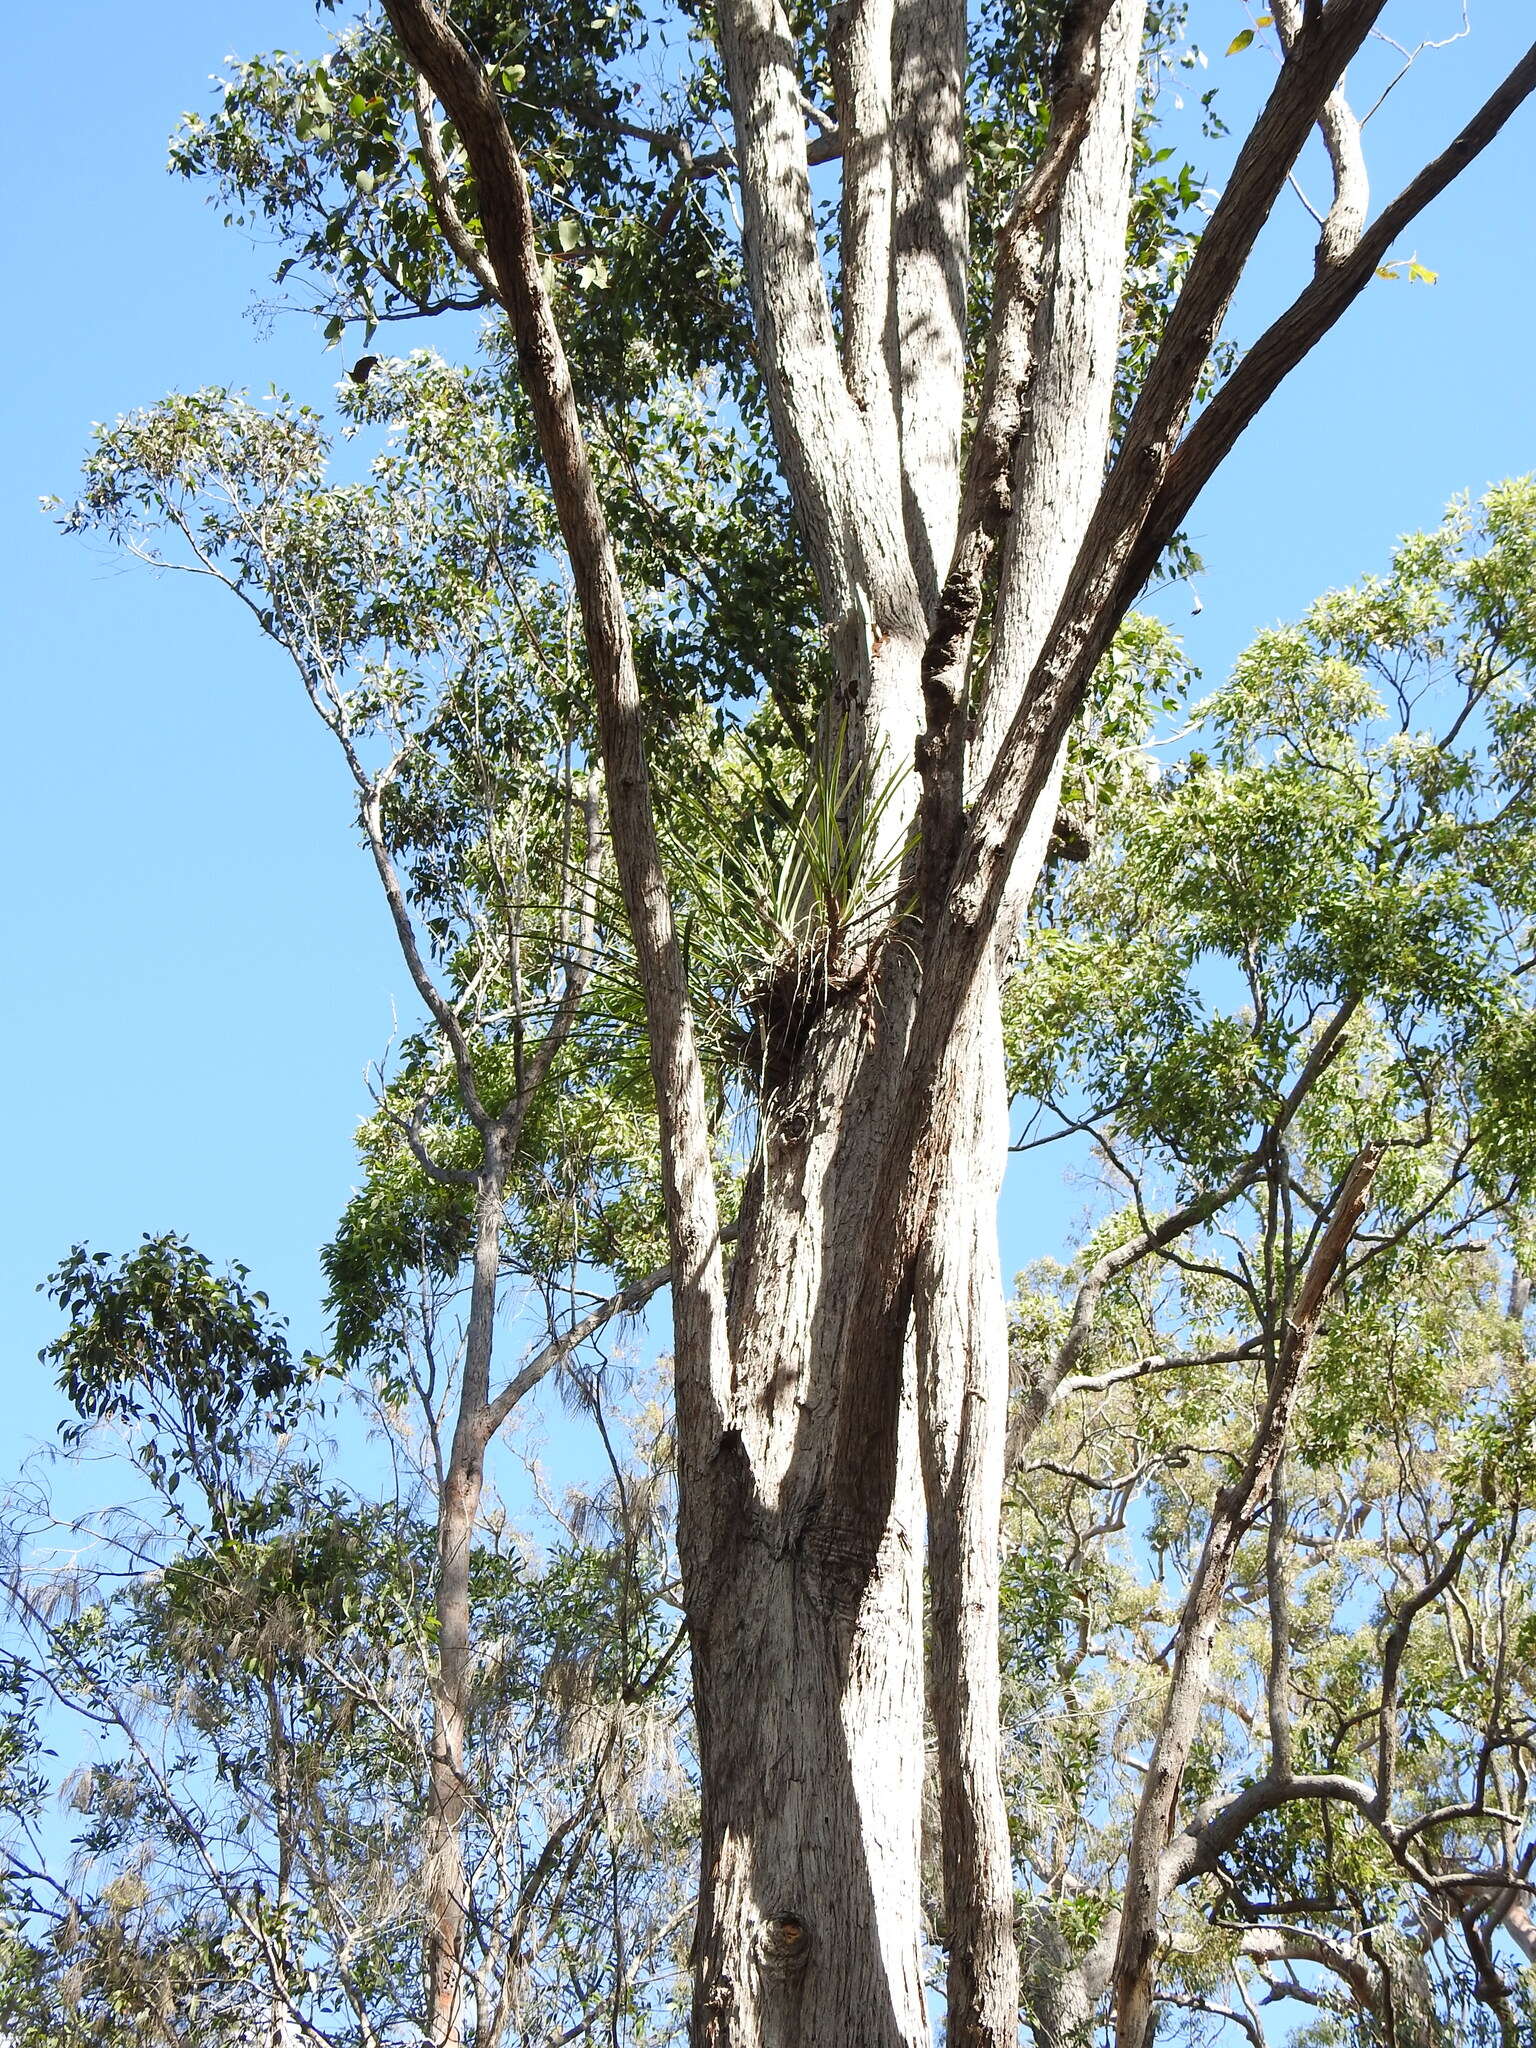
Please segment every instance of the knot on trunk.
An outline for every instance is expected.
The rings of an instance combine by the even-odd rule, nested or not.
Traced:
[[[760,1966],[766,1975],[782,1978],[797,1974],[806,1966],[811,1946],[809,1927],[798,1914],[787,1912],[766,1919],[759,1931],[757,1947]]]
[[[840,1622],[850,1624],[856,1620],[867,1589],[878,1568],[880,1547],[884,1531],[883,1520],[848,1505],[834,1507],[822,1502],[811,1515],[802,1541],[803,1551],[811,1570],[807,1573],[807,1592],[813,1603]]]

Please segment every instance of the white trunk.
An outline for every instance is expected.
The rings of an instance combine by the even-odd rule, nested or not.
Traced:
[[[930,1544],[931,1700],[938,1746],[945,1930],[948,1947],[948,2040],[996,2048],[1017,2039],[1020,1994],[1012,1867],[999,1765],[998,1616],[999,1533],[1009,1382],[1007,1320],[997,1235],[997,1204],[1010,1135],[997,978],[1045,858],[1060,785],[1059,762],[1019,850],[995,966],[985,966],[951,1036],[944,1087],[969,1106],[956,1119],[919,1265],[916,1320]],[[1140,0],[1120,0],[1106,28],[1100,98],[1047,236],[1050,277],[1037,326],[1030,426],[1015,465],[1015,515],[1004,556],[991,672],[967,776],[973,785],[984,779],[1052,620],[1102,481],[1108,439],[1124,264],[1131,116],[1143,8]]]
[[[919,1970],[917,1817],[922,1744],[917,1452],[919,1394],[935,1569],[934,1714],[940,1727],[951,1926],[963,1930],[951,2038],[1010,2039],[1017,2008],[994,1727],[996,1523],[1007,1373],[992,1217],[1005,1120],[994,987],[1054,815],[1059,748],[1119,619],[1234,436],[1369,279],[1391,242],[1536,88],[1535,51],[1446,153],[1284,312],[1186,435],[1185,422],[1233,291],[1287,173],[1385,0],[1336,0],[1309,10],[1188,269],[1113,471],[1102,478],[1129,193],[1129,121],[1145,0],[1089,0],[1065,11],[1066,42],[1102,39],[1103,69],[1057,94],[1062,152],[1024,189],[1020,246],[1032,250],[1054,199],[1045,278],[1023,262],[982,388],[996,390],[999,355],[1022,371],[1027,307],[1041,306],[1010,520],[998,498],[1002,458],[1020,420],[1021,377],[1010,372],[980,504],[968,507],[935,619],[940,560],[954,516],[964,298],[963,26],[955,0],[853,0],[841,18],[839,134],[846,174],[845,335],[837,336],[808,176],[801,55],[784,0],[720,0],[720,26],[757,344],[778,454],[820,588],[839,680],[823,724],[864,764],[901,765],[922,730],[924,927],[790,1048],[748,1191],[727,1312],[707,1097],[650,794],[641,702],[623,590],[544,279],[527,179],[490,78],[435,0],[385,0],[401,42],[453,118],[471,162],[488,257],[506,308],[583,611],[614,847],[645,1000],[669,1227],[676,1365],[680,1551],[693,1646],[705,1815],[696,2031],[715,2048],[918,2048],[928,2033]],[[1000,521],[1008,529],[986,674],[969,673],[986,560]],[[905,1342],[915,1298],[924,1335],[920,1369]],[[970,772],[956,772],[972,716]]]
[[[953,1086],[969,1097],[974,1118],[950,1157],[918,1268],[915,1321],[929,1534],[930,1642],[928,1666],[939,1770],[944,1932],[949,1953],[946,2040],[957,2048],[1001,2048],[1016,2041],[1019,1992],[1011,1850],[999,1768],[1000,1706],[998,1636],[999,1536],[1008,1382],[1007,1316],[998,1257],[996,1207],[1006,1156],[1008,1123],[995,978],[991,975],[958,1043]]]

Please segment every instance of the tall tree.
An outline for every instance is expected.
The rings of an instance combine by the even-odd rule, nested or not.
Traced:
[[[1400,236],[1536,89],[1536,49],[1390,203],[1368,221],[1362,149],[1342,79],[1388,11],[1387,0],[1289,0],[1274,10],[1275,80],[1196,239],[1147,167],[1149,96],[1172,23],[1139,0],[967,12],[964,0],[854,0],[822,21],[769,0],[723,0],[712,28],[684,16],[682,41],[623,4],[588,24],[555,4],[515,17],[494,1],[385,0],[390,35],[365,22],[316,66],[282,59],[238,71],[215,118],[184,135],[180,158],[280,225],[333,326],[473,303],[500,307],[582,618],[586,683],[658,1114],[674,1337],[679,1524],[704,1810],[693,2029],[700,2045],[907,2048],[926,2041],[919,1840],[925,1708],[937,1732],[950,2041],[1012,2042],[1020,2010],[1013,1885],[998,1747],[997,1580],[1009,1360],[993,1211],[1009,1132],[999,989],[1057,817],[1063,745],[1123,618],[1241,429],[1369,282]],[[753,1137],[730,1261],[686,871],[667,854],[657,775],[678,710],[635,580],[644,497],[621,474],[634,423],[681,377],[763,437],[812,575],[826,654],[797,671],[774,660],[783,633],[741,623],[770,592],[708,571],[688,575],[690,616],[764,652],[758,674],[800,753],[794,848],[813,843],[742,1002]],[[1310,281],[1224,377],[1219,332],[1256,240],[1316,126],[1335,179]],[[476,1186],[498,1173],[505,1111],[486,1109],[451,1012],[424,992],[475,1134]],[[1144,2048],[1148,2001],[1128,1963],[1120,2019],[1123,2048]],[[1238,1519],[1256,1512],[1274,1474],[1258,1455]],[[441,2048],[460,2038],[451,1998],[432,2022]],[[925,1676],[921,1566],[926,1552],[932,1617]]]
[[[1066,2042],[1112,1992],[1119,2040],[1141,2038],[1164,1976],[1171,2010],[1210,2011],[1223,1973],[1262,2004],[1306,1995],[1295,1969],[1327,1971],[1362,2040],[1520,2039],[1530,1992],[1515,1972],[1529,1945],[1528,1460],[1517,1447],[1532,1389],[1522,1269],[1529,1260],[1532,774],[1529,699],[1536,491],[1528,478],[1400,543],[1391,573],[1321,599],[1299,625],[1265,631],[1189,721],[1173,764],[1132,750],[1097,792],[1081,748],[1072,771],[1102,828],[1087,862],[1057,869],[1008,997],[1016,1082],[1041,1105],[1023,1144],[1090,1136],[1112,1201],[1070,1270],[1044,1269],[1016,1303],[1009,1614],[1011,1712],[1033,1721],[1066,1695],[1058,1758],[1014,1766],[1016,1834],[1031,1887],[1032,2008],[1041,2039]],[[1260,2019],[1239,2000],[1237,2024],[1261,2042]]]
[[[1111,1998],[1122,2038],[1218,2018],[1265,2048],[1267,2007],[1299,2002],[1326,2017],[1321,2039],[1434,2048],[1444,2038],[1518,2042],[1530,2016],[1531,1366],[1527,1340],[1536,755],[1532,755],[1536,487],[1529,480],[1400,543],[1391,573],[1314,606],[1301,625],[1272,629],[1177,732],[1146,745],[1153,709],[1176,704],[1187,678],[1176,642],[1150,620],[1132,620],[1075,735],[1063,780],[1080,838],[1055,862],[1003,1004],[1011,1089],[1038,1105],[1021,1145],[1090,1138],[1112,1198],[1067,1267],[1044,1267],[1014,1304],[1003,1571],[1003,1788],[1022,1887],[1023,2009],[1043,2048],[1081,2048]],[[565,2039],[621,2026],[666,2031],[665,1949],[680,1919],[679,1825],[647,1779],[679,1641],[662,1610],[666,1518],[654,1453],[638,1470],[615,1461],[606,1543],[574,1532],[543,1573],[521,1564],[483,1495],[467,1527],[442,1499],[454,1474],[441,1419],[462,1411],[443,1312],[462,1266],[474,1312],[472,1219],[408,1141],[407,1105],[433,1099],[418,1048],[367,1132],[368,1180],[330,1253],[339,1364],[382,1374],[375,1411],[392,1444],[396,1485],[380,1502],[320,1486],[309,1361],[299,1367],[241,1275],[221,1279],[174,1239],[114,1265],[77,1252],[54,1279],[71,1320],[51,1354],[84,1427],[104,1418],[125,1430],[170,1527],[157,1538],[116,1511],[72,1533],[104,1553],[107,1570],[23,1568],[13,1595],[37,1654],[8,1672],[1,1754],[17,1810],[1,1848],[0,2011],[23,2041],[273,2037],[368,2042],[409,2013],[434,2028],[445,1952],[455,1956],[454,2021],[477,2048],[559,2028]],[[277,410],[211,396],[155,409],[104,433],[79,519],[152,513],[207,574],[236,477],[269,477],[294,423]],[[808,888],[843,927],[862,914],[827,804],[787,820],[788,853],[672,801],[696,842],[691,943],[714,961],[721,1031],[766,929],[784,930]],[[521,755],[493,721],[439,728],[413,757],[413,844],[439,857],[413,887],[468,890],[476,861],[429,832],[434,761],[457,787],[501,786]],[[73,1783],[85,1866],[62,1875],[36,1841],[38,1738],[29,1696],[44,1685],[108,1740]],[[473,1547],[458,1811],[446,1827],[439,1797],[444,1526]],[[274,503],[242,494],[239,531],[368,531],[355,486]],[[503,1263],[529,1255],[569,1212],[546,1137],[552,1218],[524,1190],[502,1215]],[[380,387],[411,421],[441,365],[387,366]],[[474,1144],[474,1124],[418,1115],[413,1135],[440,1160]],[[948,1935],[942,1835],[925,1861],[925,1915],[941,1947]],[[505,1041],[496,1007],[467,1011],[483,1086]],[[573,1081],[571,1105],[614,1115],[589,1065]],[[439,597],[417,615],[460,682]],[[206,448],[244,449],[209,497]],[[418,1451],[397,1421],[407,1394],[419,1405]],[[512,1379],[528,1385],[581,1325]]]
[[[520,488],[520,445],[489,384],[423,354],[350,388],[350,430],[388,419],[394,436],[361,484],[326,481],[327,437],[304,409],[211,391],[171,399],[102,435],[70,522],[103,531],[148,559],[223,583],[285,652],[352,775],[362,832],[431,1034],[406,1039],[363,1140],[366,1180],[326,1254],[338,1365],[360,1367],[417,1405],[430,1452],[434,1719],[425,1749],[421,1856],[431,2031],[456,2039],[468,2009],[487,2044],[511,2021],[471,1960],[474,1808],[485,1801],[470,1761],[477,1664],[471,1582],[491,1445],[528,1394],[617,1316],[640,1308],[660,1286],[652,1129],[627,1045],[586,1001],[601,946],[608,974],[622,971],[621,950],[604,936],[613,919],[596,775],[585,759],[566,592],[538,565],[548,540],[549,510],[538,492]],[[135,1368],[126,1337],[155,1321],[124,1278],[101,1307],[86,1290],[64,1289],[71,1311],[94,1322],[69,1339],[123,1374]],[[543,1298],[546,1338],[495,1381],[497,1322],[515,1279]],[[462,1278],[466,1295],[461,1351],[449,1339],[449,1305]],[[616,1288],[593,1295],[584,1266],[619,1268]],[[691,424],[682,410],[659,426],[658,449]],[[196,1365],[197,1343],[184,1330],[174,1341]],[[517,1971],[515,1940],[494,1976]],[[178,1327],[179,1296],[160,1308]]]

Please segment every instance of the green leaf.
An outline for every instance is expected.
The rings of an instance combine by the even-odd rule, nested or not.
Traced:
[[[1248,28],[1239,32],[1228,46],[1225,54],[1229,57],[1240,52],[1248,47],[1254,41],[1255,33],[1254,29]]]
[[[575,248],[581,236],[581,223],[573,216],[565,216],[559,222],[557,232],[561,250],[570,251]]]

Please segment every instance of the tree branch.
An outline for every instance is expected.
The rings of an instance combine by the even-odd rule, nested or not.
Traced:
[[[1328,265],[1245,353],[1241,363],[1195,421],[1173,459],[1146,520],[1146,531],[1127,561],[1123,584],[1134,597],[1164,548],[1233,444],[1283,381],[1334,324],[1370,280],[1400,234],[1487,147],[1536,88],[1536,49],[1534,45],[1446,149],[1416,175],[1373,225],[1363,231],[1347,255]]]
[[[483,1409],[477,1424],[484,1441],[489,1442],[515,1408],[537,1384],[574,1352],[578,1346],[616,1316],[638,1312],[671,1278],[671,1267],[659,1267],[601,1302],[530,1359]]]
[[[887,310],[887,346],[894,365],[894,398],[900,442],[900,484],[907,541],[927,617],[932,618],[941,578],[954,546],[964,393],[969,222],[965,102],[967,0],[895,0],[892,55],[893,205],[891,228],[891,292]]]
[[[488,252],[508,315],[580,603],[595,694],[612,836],[645,999],[672,1257],[681,1457],[708,1455],[730,1385],[719,1224],[704,1082],[677,933],[657,838],[632,641],[615,551],[596,487],[567,362],[542,277],[527,178],[491,81],[464,45],[435,0],[387,0],[387,12],[403,49],[454,121],[474,170]]]
[[[415,78],[413,101],[423,169],[430,197],[446,242],[456,258],[494,300],[503,304],[496,276],[488,257],[468,231],[455,202],[449,170],[433,111],[433,93],[426,79],[419,71]]]
[[[956,821],[963,792],[964,748],[954,743],[954,716],[963,702],[989,565],[1012,506],[1010,480],[1033,360],[1032,335],[1039,302],[1045,219],[1056,205],[1087,130],[1100,74],[1099,36],[1114,0],[1095,0],[1073,12],[1058,60],[1045,148],[998,236],[996,279],[977,421],[967,457],[956,539],[921,665],[926,721],[922,758],[927,777],[944,781],[943,810]],[[944,825],[934,815],[925,815],[924,835],[927,860],[947,866]]]
[[[861,7],[844,33],[869,37],[882,15],[886,22],[883,96],[876,80],[862,78],[851,111],[862,135],[840,137],[847,172],[854,304],[850,343],[857,363],[856,388],[879,401],[863,412],[845,380],[824,273],[811,195],[796,43],[782,0],[723,0],[719,10],[720,49],[731,100],[754,324],[777,450],[819,587],[841,688],[848,693],[850,765],[887,747],[892,760],[905,760],[918,723],[917,667],[927,627],[903,524],[897,476],[891,367],[872,336],[884,333],[884,308],[874,304],[889,265],[889,14],[884,6]],[[861,52],[848,49],[847,64],[855,68]]]
[[[1258,1514],[1280,1460],[1311,1343],[1326,1297],[1342,1269],[1350,1241],[1365,1211],[1383,1148],[1375,1142],[1362,1148],[1343,1180],[1328,1224],[1308,1266],[1276,1360],[1261,1421],[1239,1479],[1218,1491],[1205,1541],[1182,1614],[1172,1679],[1133,1823],[1115,1974],[1116,2048],[1145,2048],[1151,2024],[1164,1858],[1171,1839],[1179,1794],[1206,1694],[1216,1634],[1237,1547]]]
[[[1006,1469],[1012,1472],[1057,1397],[1070,1383],[1090,1339],[1104,1290],[1132,1265],[1167,1248],[1239,1198],[1267,1170],[1308,1092],[1334,1059],[1360,999],[1348,996],[1341,1002],[1315,1040],[1297,1078],[1287,1092],[1261,1142],[1224,1185],[1190,1201],[1101,1258],[1084,1279],[1075,1298],[1071,1323],[1053,1358],[1026,1392],[1009,1431]],[[1236,1359],[1248,1355],[1253,1346],[1245,1345],[1226,1355]],[[1172,1369],[1160,1360],[1157,1369]]]
[[[1369,184],[1360,124],[1344,95],[1342,82],[1325,103],[1318,122],[1333,174],[1334,198],[1324,222],[1315,258],[1319,271],[1345,259],[1355,247],[1364,225],[1369,202]],[[1299,0],[1274,0],[1272,13],[1283,51],[1289,52],[1303,29],[1303,11]]]

